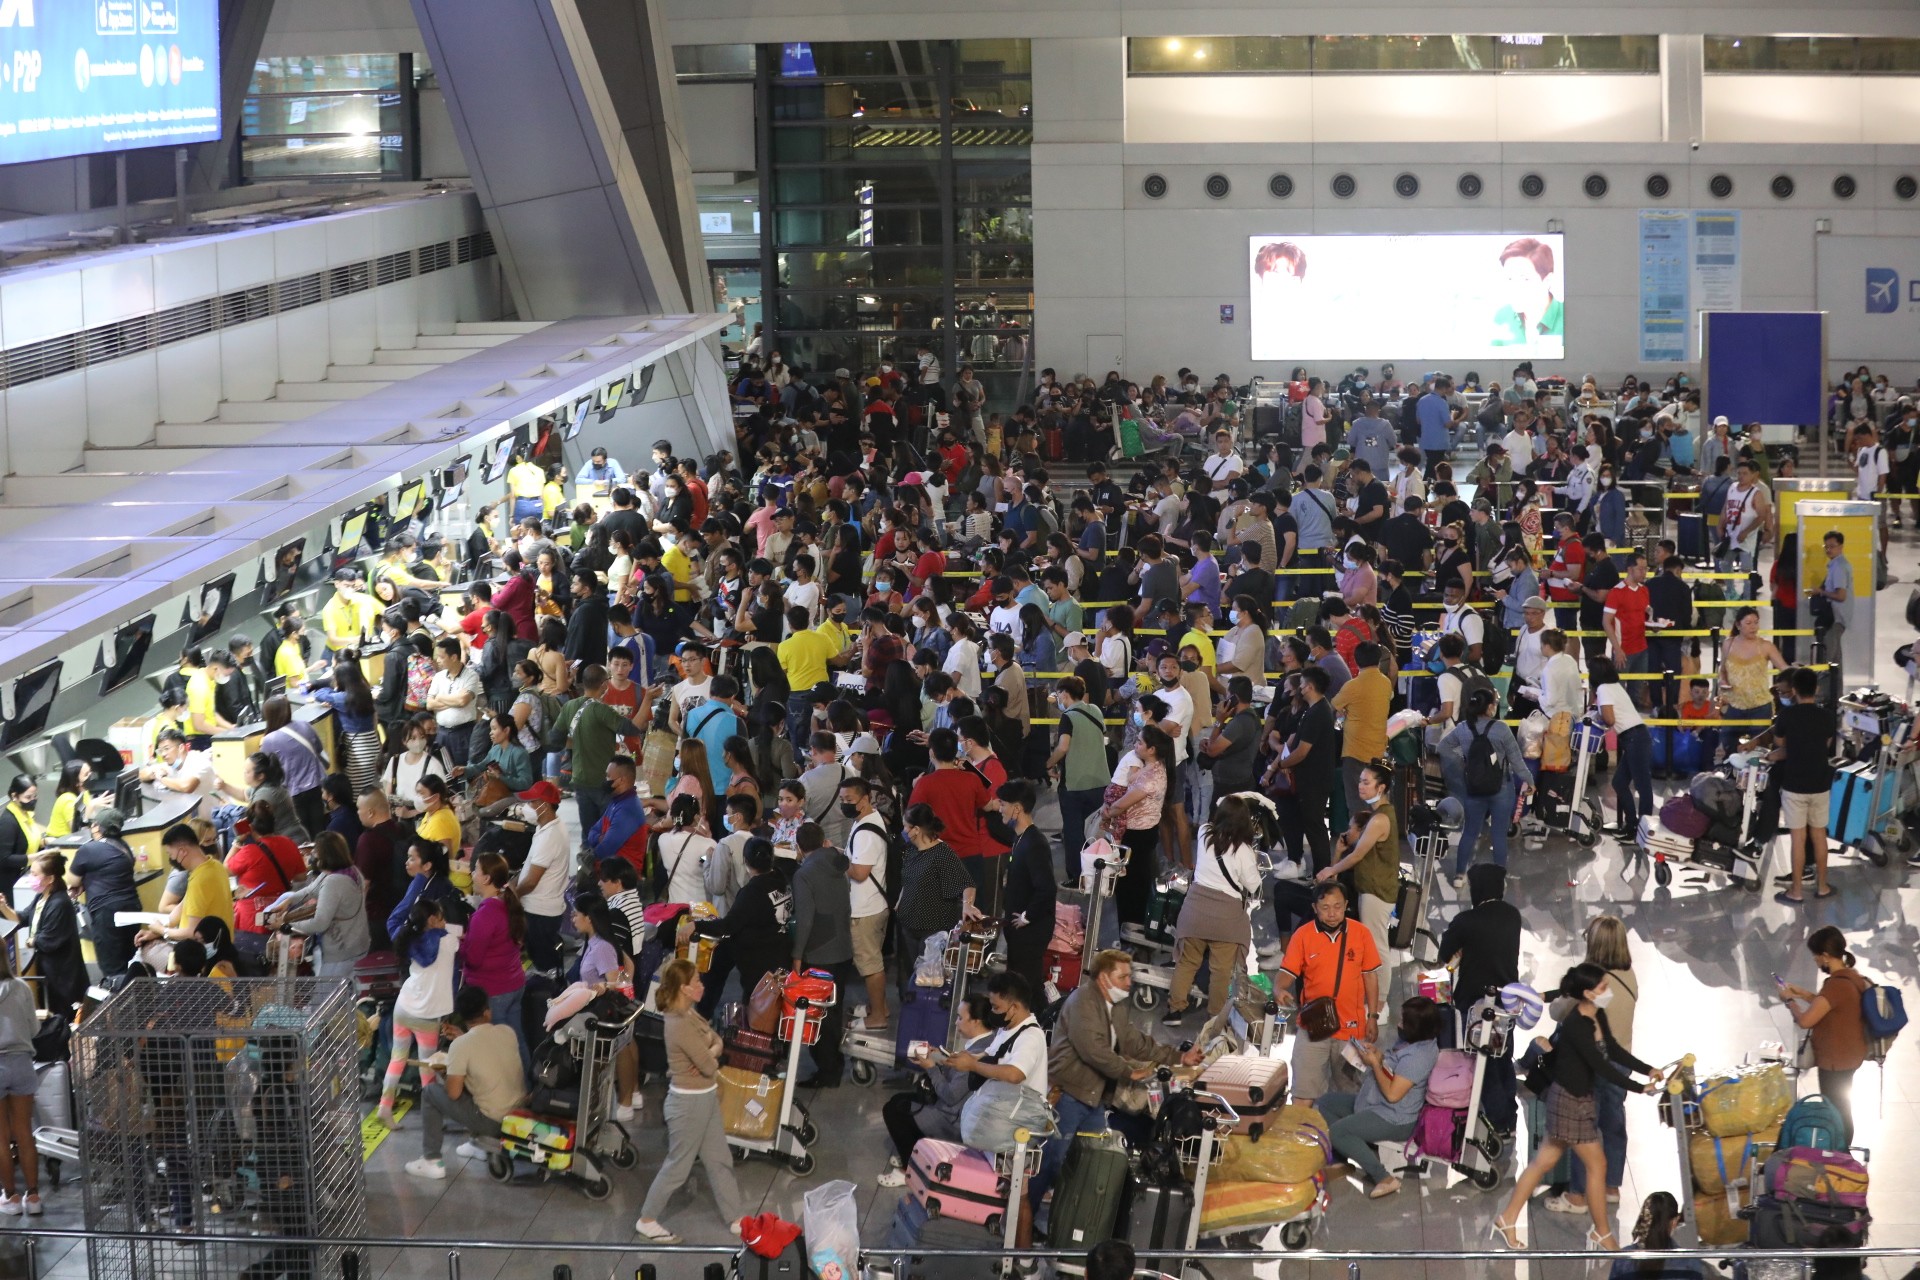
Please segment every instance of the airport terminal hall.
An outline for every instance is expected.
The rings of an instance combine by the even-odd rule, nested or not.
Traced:
[[[1218,0],[0,0],[0,1280],[1920,1280],[1920,878],[1920,1]]]

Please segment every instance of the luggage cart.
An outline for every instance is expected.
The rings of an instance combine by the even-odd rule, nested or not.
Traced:
[[[980,976],[994,956],[999,933],[997,925],[988,923],[973,931],[958,927],[950,934],[944,960],[948,970],[952,975],[952,992],[945,1045],[951,1049],[958,1041],[958,1022],[963,1009],[969,978]]]
[[[1854,847],[1877,866],[1886,866],[1890,849],[1911,850],[1913,839],[1905,815],[1914,807],[1910,783],[1916,756],[1909,750],[1913,721],[1908,707],[1876,691],[1861,688],[1839,699],[1838,706],[1843,753],[1858,760],[1871,760],[1873,776],[1864,833],[1854,841]]]
[[[1221,1240],[1240,1235],[1257,1235],[1278,1227],[1284,1249],[1295,1252],[1307,1248],[1328,1207],[1324,1170],[1312,1176],[1316,1186],[1314,1200],[1305,1210],[1271,1222],[1237,1225],[1210,1233],[1202,1228],[1206,1187],[1211,1165],[1218,1163],[1224,1151],[1221,1141],[1237,1128],[1241,1119],[1225,1098],[1215,1094],[1196,1091],[1194,1097],[1206,1100],[1199,1134],[1181,1140],[1184,1160],[1190,1158],[1195,1167],[1193,1182],[1193,1211],[1186,1228],[1185,1245],[1189,1255],[1196,1253],[1203,1238]],[[1199,1262],[1189,1260],[1182,1269],[1183,1280],[1210,1276]]]
[[[1458,1028],[1456,1042],[1474,1055],[1474,1072],[1468,1106],[1458,1117],[1455,1150],[1444,1154],[1407,1149],[1407,1171],[1419,1175],[1429,1163],[1445,1164],[1481,1191],[1492,1190],[1502,1180],[1498,1164],[1507,1151],[1504,1138],[1485,1117],[1481,1105],[1489,1061],[1508,1052],[1515,1019],[1492,995],[1475,1002]]]
[[[1644,869],[1650,856],[1655,884],[1664,889],[1672,883],[1674,864],[1682,864],[1691,871],[1687,884],[1698,887],[1720,879],[1754,893],[1765,883],[1773,839],[1755,839],[1752,833],[1760,799],[1767,785],[1769,767],[1759,752],[1744,757],[1736,753],[1731,761],[1741,772],[1741,815],[1733,838],[1687,838],[1666,829],[1656,813],[1643,816],[1628,860],[1621,873],[1624,878]]]
[[[1602,807],[1598,797],[1588,797],[1592,760],[1604,748],[1606,731],[1599,723],[1581,719],[1572,726],[1570,747],[1573,760],[1571,789],[1566,797],[1554,807],[1538,806],[1542,825],[1549,830],[1562,830],[1583,848],[1592,848],[1598,843],[1603,825]],[[1535,796],[1545,799],[1552,795],[1544,788],[1536,788]]]
[[[800,1057],[803,1046],[817,1042],[828,1010],[839,997],[837,985],[833,994],[819,1003],[799,996],[793,1013],[782,1012],[777,1028],[777,1037],[788,1042],[786,1070],[778,1120],[772,1137],[760,1140],[727,1135],[727,1144],[742,1156],[758,1153],[786,1161],[794,1174],[804,1176],[812,1172],[817,1161],[809,1149],[819,1138],[819,1132],[805,1106],[796,1100],[796,1086],[800,1078]]]
[[[1171,938],[1172,924],[1167,925],[1168,940],[1163,942],[1148,935],[1144,926],[1122,924],[1120,933],[1123,946],[1133,955],[1133,1004],[1144,1011],[1153,1009],[1170,990],[1173,982],[1175,948]],[[1161,878],[1154,889],[1158,892],[1180,885],[1190,885],[1178,871]]]
[[[623,1019],[607,1022],[586,1011],[562,1025],[555,1036],[573,1045],[581,1073],[572,1117],[573,1149],[562,1154],[543,1147],[534,1139],[502,1135],[500,1148],[488,1153],[487,1172],[498,1182],[543,1182],[557,1176],[573,1179],[590,1199],[601,1200],[610,1196],[613,1184],[605,1166],[623,1170],[634,1168],[639,1156],[625,1129],[614,1117],[616,1078],[614,1063],[619,1053],[631,1044],[641,1007],[636,1001]],[[554,1157],[567,1156],[563,1163]]]
[[[1417,804],[1408,811],[1408,828],[1413,837],[1418,894],[1408,900],[1420,919],[1408,948],[1410,956],[1416,963],[1425,965],[1438,957],[1438,939],[1427,924],[1435,879],[1451,848],[1451,835],[1464,827],[1464,811],[1456,800],[1444,798],[1433,804]],[[1422,956],[1423,943],[1433,949],[1430,955]]]

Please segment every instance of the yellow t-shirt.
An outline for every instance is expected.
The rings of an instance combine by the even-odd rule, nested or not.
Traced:
[[[555,512],[565,504],[565,494],[563,486],[554,482],[547,482],[542,489],[543,518],[551,522]]]
[[[506,477],[510,491],[515,498],[532,499],[540,498],[546,483],[545,471],[540,467],[529,462],[523,462],[509,470]]]
[[[216,724],[215,683],[208,669],[203,668],[196,670],[187,680],[186,691],[189,731],[197,733],[210,733],[215,731]]]
[[[835,639],[818,630],[807,630],[796,633],[780,643],[777,649],[777,656],[787,677],[790,690],[795,693],[805,692],[828,679],[828,660],[839,655],[840,647]]]
[[[334,651],[359,646],[373,619],[371,598],[360,594],[336,591],[334,597],[323,607],[321,620],[328,647]]]
[[[1346,715],[1343,731],[1343,757],[1363,761],[1383,760],[1387,752],[1387,735],[1385,729],[1393,694],[1393,682],[1376,667],[1368,667],[1345,683],[1332,700],[1333,709]]]
[[[290,684],[297,684],[305,680],[307,675],[307,667],[302,655],[298,638],[284,638],[275,651],[274,668],[276,676],[286,677]]]
[[[234,907],[229,877],[225,866],[209,857],[191,871],[181,906],[181,921],[185,923],[212,916],[222,919],[231,931],[235,922]]]
[[[44,834],[50,840],[73,834],[78,815],[81,796],[77,791],[58,796],[54,802]]]
[[[676,542],[668,545],[661,554],[661,567],[669,573],[674,582],[674,597],[677,602],[685,602],[691,599],[690,585],[692,574],[691,562]]]

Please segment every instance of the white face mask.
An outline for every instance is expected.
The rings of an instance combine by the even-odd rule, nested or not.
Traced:
[[[1127,1000],[1129,993],[1125,988],[1111,989],[1106,992],[1110,1005],[1120,1005]]]
[[[1592,1002],[1597,1009],[1604,1009],[1611,1003],[1614,993],[1610,986],[1592,997]]]

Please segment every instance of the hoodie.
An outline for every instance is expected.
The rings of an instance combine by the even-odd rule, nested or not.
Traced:
[[[830,845],[810,852],[792,877],[792,954],[796,964],[811,967],[827,967],[852,960],[851,930],[851,883],[847,875],[850,864],[846,854]]]
[[[1516,907],[1504,901],[1505,870],[1492,864],[1477,864],[1468,871],[1469,894],[1474,905],[1449,921],[1439,944],[1439,961],[1444,964],[1459,956],[1454,1003],[1464,1009],[1488,993],[1519,980],[1518,968],[1523,919]]]

